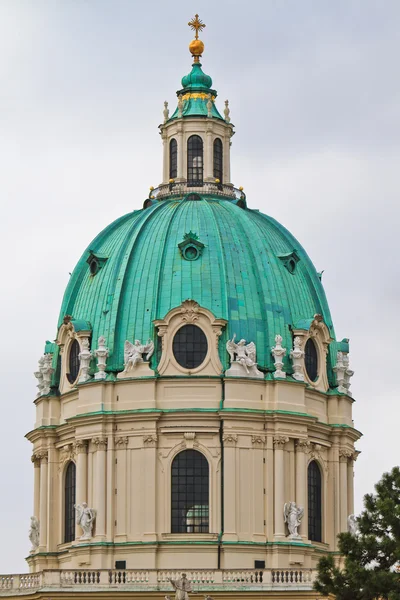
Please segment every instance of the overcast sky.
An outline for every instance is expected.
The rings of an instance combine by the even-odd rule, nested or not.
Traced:
[[[164,99],[174,107],[181,77],[190,71],[191,60],[187,47],[192,35],[186,23],[197,11],[205,22],[203,68],[212,77],[220,110],[228,97],[236,130],[232,147],[232,179],[237,186],[244,185],[250,208],[257,208],[282,222],[306,249],[323,278],[338,339],[350,337],[355,426],[365,434],[356,447],[362,452],[356,464],[355,486],[356,510],[383,472],[399,463],[400,370],[399,305],[400,77],[399,0],[204,0],[144,1],[127,0],[0,0],[0,169],[1,319],[2,431],[0,515],[0,573],[27,571],[24,558],[29,552],[28,530],[33,501],[33,468],[30,460],[31,446],[23,437],[33,427],[36,384],[33,374],[46,339],[54,339],[62,297],[70,274],[87,245],[103,227],[124,213],[141,207],[149,186],[161,181],[161,142],[157,127],[161,121]]]

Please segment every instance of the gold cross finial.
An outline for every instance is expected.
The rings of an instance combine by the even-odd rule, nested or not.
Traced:
[[[201,32],[206,26],[199,17],[198,13],[195,16],[188,24],[191,28],[191,29],[195,31],[195,38],[197,41],[198,37],[199,31]]]

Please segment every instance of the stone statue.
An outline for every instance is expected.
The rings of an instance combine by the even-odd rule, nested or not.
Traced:
[[[92,354],[89,349],[89,338],[82,338],[81,343],[81,350],[79,354],[80,364],[80,370],[79,383],[86,382],[90,378],[89,373],[90,361],[92,357]]]
[[[98,347],[95,351],[94,354],[97,359],[98,372],[95,373],[95,380],[101,380],[106,379],[106,375],[105,371],[106,365],[106,361],[109,354],[109,350],[106,346],[106,339],[103,335],[98,338]]]
[[[273,374],[274,378],[286,378],[286,373],[282,370],[283,366],[283,358],[286,353],[286,348],[282,348],[282,336],[278,334],[275,337],[275,346],[271,350],[272,356],[273,354],[274,360],[275,371]]]
[[[301,348],[301,339],[298,335],[294,339],[294,348],[290,352],[290,357],[292,361],[293,367],[293,378],[299,381],[304,381],[303,364],[304,351]]]
[[[230,116],[229,101],[227,100],[225,100],[225,105],[224,114],[225,120],[228,124],[230,121]]]
[[[183,97],[181,93],[178,97],[178,118],[181,118],[183,115],[183,108],[184,106]]]
[[[352,535],[356,536],[359,532],[359,530],[356,516],[354,514],[350,514],[348,517],[347,521],[348,525],[348,530]]]
[[[143,362],[143,354],[146,354],[146,361],[149,361],[154,351],[154,343],[150,338],[144,346],[139,340],[135,340],[134,344],[128,341],[125,342],[124,351],[124,356],[125,370],[129,367],[132,369],[139,363]]]
[[[50,392],[51,376],[54,371],[52,364],[53,356],[50,352],[39,358],[38,371],[34,373],[35,376],[38,380],[38,386],[37,386],[39,390],[38,397],[49,394]]]
[[[38,389],[37,397],[40,397],[43,393],[43,375],[42,370],[44,363],[44,356],[41,356],[38,362],[38,369],[34,374],[38,381],[37,387]]]
[[[294,502],[290,502],[284,504],[284,522],[287,523],[288,528],[289,532],[289,538],[294,539],[301,539],[301,536],[299,535],[297,530],[301,523],[304,513],[304,508],[296,506],[298,505]]]
[[[344,393],[350,396],[353,396],[349,389],[350,387],[350,378],[354,375],[354,371],[350,370],[349,365],[349,355],[338,350],[337,355],[337,359],[336,366],[332,369],[336,374],[338,389],[339,393]]]
[[[40,527],[39,520],[34,516],[32,516],[31,519],[29,534],[29,539],[32,545],[31,552],[35,552],[37,549],[39,545],[40,531]]]
[[[187,578],[185,573],[182,573],[181,578],[176,580],[169,579],[169,580],[175,591],[175,600],[189,600],[188,592],[192,592],[191,584]]]
[[[168,103],[166,100],[164,103],[163,117],[164,115],[164,123],[166,123],[169,118],[169,114]]]
[[[79,538],[82,540],[88,540],[92,538],[92,532],[94,523],[96,516],[96,511],[93,509],[88,507],[87,502],[82,503],[74,506],[76,513],[76,523],[83,529],[83,535]]]
[[[212,105],[213,107],[212,101],[212,97],[210,93],[207,96],[208,99],[206,104],[207,110],[207,114],[208,118],[211,118],[212,116]]]
[[[225,374],[234,376],[263,378],[263,374],[257,369],[256,356],[256,346],[253,341],[246,345],[246,340],[242,338],[239,342],[235,343],[236,333],[231,340],[228,340],[226,347],[228,354],[229,352],[231,363],[231,367]]]

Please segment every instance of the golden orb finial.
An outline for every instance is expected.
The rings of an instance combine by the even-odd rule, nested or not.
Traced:
[[[206,26],[199,18],[199,16],[197,13],[195,16],[188,24],[191,29],[195,31],[195,38],[189,45],[189,49],[194,59],[194,62],[199,62],[199,58],[202,54],[204,50],[204,43],[199,39],[198,35]]]

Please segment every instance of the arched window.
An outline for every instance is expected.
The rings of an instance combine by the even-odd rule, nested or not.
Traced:
[[[70,462],[67,468],[65,476],[64,497],[64,543],[72,542],[75,538],[75,511],[74,506],[76,502],[76,468],[74,463]]]
[[[313,340],[309,338],[306,343],[305,348],[305,366],[307,374],[310,380],[314,382],[318,377],[318,355],[316,346]]]
[[[322,500],[321,477],[321,472],[318,465],[314,460],[309,464],[308,471],[308,536],[311,541],[322,542]]]
[[[203,186],[203,143],[202,138],[196,135],[192,135],[188,140],[187,145],[187,181],[189,186]]]
[[[80,368],[80,361],[79,357],[80,351],[80,346],[78,341],[74,340],[70,347],[69,351],[68,364],[68,368],[67,379],[72,385],[76,380],[78,376]]]
[[[171,474],[171,533],[209,533],[209,468],[207,460],[200,452],[193,450],[187,450],[179,453],[173,460]]]
[[[222,184],[223,177],[223,149],[221,140],[218,138],[214,140],[213,151],[213,174],[215,179],[219,179]]]
[[[177,176],[177,142],[175,139],[171,139],[169,146],[169,178],[174,180]]]

